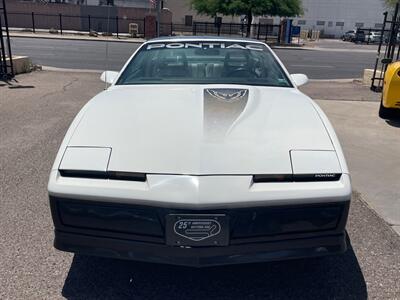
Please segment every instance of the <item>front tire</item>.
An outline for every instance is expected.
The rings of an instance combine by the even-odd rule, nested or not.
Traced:
[[[389,120],[396,119],[400,119],[400,109],[392,108],[388,108],[384,107],[382,102],[381,100],[379,112],[379,117],[383,119],[387,119]]]

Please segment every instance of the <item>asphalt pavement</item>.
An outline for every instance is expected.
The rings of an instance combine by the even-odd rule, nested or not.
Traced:
[[[19,86],[13,89],[0,85],[0,229],[0,299],[235,299],[400,299],[400,239],[379,215],[371,210],[365,201],[366,195],[354,192],[348,224],[348,230],[351,247],[344,255],[313,259],[201,269],[196,269],[81,256],[60,252],[52,248],[53,230],[46,190],[49,172],[58,148],[69,125],[75,115],[88,99],[103,89],[105,85],[98,80],[98,74],[43,71],[18,76]],[[324,101],[320,101],[329,117],[339,124],[346,114],[351,117],[356,107],[351,101]],[[361,117],[370,118],[378,103],[372,99],[366,102],[358,101],[357,105],[363,105],[364,109],[360,109],[358,122],[365,122]],[[352,136],[354,144],[363,143],[362,133]],[[344,144],[345,152],[351,144],[349,140]],[[340,134],[345,131],[346,122],[339,130]]]
[[[121,42],[112,42],[80,40],[47,39],[39,38],[17,38],[13,37],[11,41],[13,53],[17,55],[25,55],[30,56],[34,64],[63,68],[103,70],[120,70],[124,63],[137,48],[140,44]],[[330,48],[324,43],[317,44],[317,48],[323,48],[323,50],[314,50],[276,49],[275,51],[291,73],[305,73],[312,79],[360,78],[365,68],[371,68],[374,66],[376,55],[375,51],[357,51],[352,48],[345,48],[349,46],[340,42],[335,44],[335,48]],[[362,50],[364,46],[358,45]],[[340,46],[343,51],[338,51]]]

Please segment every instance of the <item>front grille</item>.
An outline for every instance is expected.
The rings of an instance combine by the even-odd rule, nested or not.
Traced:
[[[335,230],[342,218],[347,207],[347,203],[342,204],[338,203],[315,205],[287,206],[273,207],[262,207],[208,210],[173,209],[145,206],[69,200],[51,198],[53,213],[56,225],[62,226],[64,230],[69,228],[82,229],[104,233],[120,233],[127,237],[134,235],[136,240],[139,236],[151,238],[161,243],[165,242],[165,219],[168,214],[226,214],[229,218],[230,237],[231,241],[260,237],[268,237],[280,235]]]

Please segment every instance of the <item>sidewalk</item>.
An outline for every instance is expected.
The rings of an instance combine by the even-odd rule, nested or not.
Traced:
[[[341,80],[339,79],[337,80],[310,80],[309,84],[302,87],[300,89],[313,99],[324,100],[333,100],[352,101],[356,101],[379,102],[381,97],[381,93],[375,93],[370,91],[369,87],[362,85],[361,80],[349,79],[345,79]]]

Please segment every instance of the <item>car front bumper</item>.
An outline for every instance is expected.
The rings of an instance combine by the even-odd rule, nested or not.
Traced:
[[[50,201],[55,230],[54,247],[60,250],[82,254],[133,260],[197,267],[270,261],[319,256],[342,253],[347,249],[345,228],[350,201],[318,204],[290,205],[283,206],[218,209],[207,210],[179,209],[88,201],[51,197]],[[206,214],[217,213],[229,216],[229,246],[204,246],[200,247],[172,246],[166,244],[165,219],[168,214]]]

